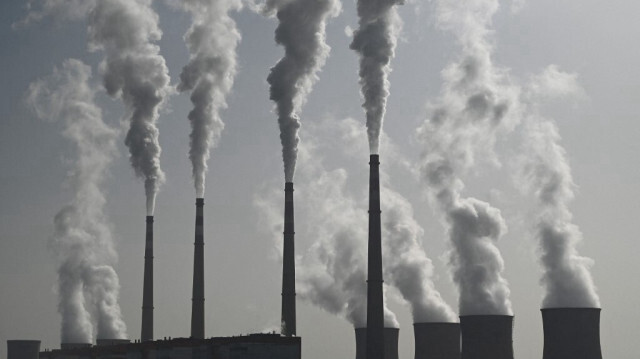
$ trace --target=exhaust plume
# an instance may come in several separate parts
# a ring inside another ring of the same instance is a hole
[[[504,264],[496,243],[506,231],[506,224],[499,211],[488,203],[474,198],[461,196],[465,185],[461,177],[476,163],[475,156],[486,158],[495,165],[499,164],[493,153],[497,133],[511,129],[515,124],[519,92],[517,87],[509,85],[505,73],[493,65],[491,57],[493,51],[489,37],[491,18],[498,8],[498,0],[487,0],[470,2],[457,0],[439,0],[436,5],[437,24],[442,28],[453,32],[462,49],[461,58],[443,70],[444,86],[440,98],[430,106],[430,116],[419,130],[419,137],[424,145],[421,167],[422,176],[432,201],[442,212],[446,223],[451,247],[449,262],[454,280],[459,290],[459,315],[488,314],[511,314],[508,284],[502,275]]]
[[[393,57],[398,37],[402,24],[395,5],[403,4],[403,0],[381,0],[377,1],[363,0],[357,0],[357,10],[359,18],[359,28],[355,31],[350,48],[358,53],[360,57],[360,68],[359,72],[361,89],[364,100],[363,107],[365,111],[367,131],[369,142],[370,154],[379,154],[379,140],[386,108],[386,104],[389,93],[389,85],[388,76],[391,71],[390,62]]]
[[[558,98],[569,95],[581,94],[582,90],[577,82],[577,75],[564,73],[555,66],[551,65],[540,75],[533,79],[528,95],[530,102],[534,105],[530,115],[525,119],[525,132],[522,167],[524,183],[537,199],[538,217],[534,233],[540,242],[540,252],[543,269],[542,284],[545,290],[542,306],[548,308],[582,307],[591,308],[599,307],[600,303],[590,270],[593,260],[580,256],[576,248],[583,238],[578,227],[572,223],[572,214],[568,206],[573,199],[575,186],[565,150],[560,143],[561,139],[557,127],[552,120],[544,118],[539,112],[535,105],[541,99],[548,96]]]
[[[275,41],[285,48],[285,54],[271,70],[267,80],[270,85],[270,99],[275,102],[283,151],[285,182],[293,182],[297,158],[300,121],[299,117],[301,109],[314,84],[318,79],[318,73],[324,64],[329,54],[330,48],[326,43],[326,36],[325,31],[327,19],[335,16],[342,10],[339,0],[267,0],[263,12],[267,14],[275,14],[279,20],[279,24],[275,32]]]
[[[72,166],[68,179],[70,187],[74,192],[74,199],[56,214],[54,220],[55,232],[49,244],[59,260],[58,279],[59,311],[62,317],[61,342],[92,343],[94,329],[90,318],[94,314],[97,339],[126,339],[126,327],[123,321],[118,303],[119,291],[119,279],[112,266],[117,260],[112,237],[104,209],[106,201],[102,186],[110,164],[116,151],[115,142],[117,132],[103,122],[101,112],[94,102],[94,90],[89,84],[91,69],[80,61],[71,59],[64,62],[61,69],[55,69],[53,75],[46,79],[37,81],[30,85],[27,101],[39,118],[63,123],[63,136],[74,145],[74,156],[70,162]]]
[[[158,25],[158,16],[151,6],[151,0],[99,0],[89,12],[89,48],[93,51],[102,50],[106,54],[101,66],[103,77],[103,84],[109,95],[121,98],[125,105],[130,126],[125,141],[130,153],[130,162],[137,176],[144,178],[147,201],[147,215],[153,215],[156,195],[161,184],[164,180],[164,174],[160,167],[160,156],[161,150],[158,140],[158,130],[156,123],[159,116],[158,112],[166,97],[170,92],[168,71],[164,59],[159,53],[159,47],[153,43],[161,38],[162,33]]]
[[[220,111],[227,107],[226,98],[233,85],[237,69],[236,48],[241,38],[235,22],[229,15],[229,11],[242,9],[241,0],[185,0],[180,2],[182,8],[192,15],[192,24],[184,37],[190,52],[190,62],[182,69],[178,91],[191,91],[191,101],[194,106],[188,116],[191,126],[189,157],[192,163],[193,177],[197,198],[203,198],[205,190],[205,178],[207,170],[207,162],[210,156],[210,149],[216,146],[225,125],[220,116]]]

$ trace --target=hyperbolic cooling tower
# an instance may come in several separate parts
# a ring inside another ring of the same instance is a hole
[[[154,216],[146,216],[146,231],[145,250],[144,271],[143,294],[142,314],[141,333],[141,341],[153,341],[153,228]]]
[[[597,308],[551,308],[547,309],[542,309],[543,327],[544,333],[544,344],[543,359],[602,359],[599,326],[601,309]]]
[[[194,254],[194,264],[193,281],[192,304],[191,329],[191,337],[197,339],[204,339],[204,327],[205,329],[204,318],[205,311],[204,304],[205,300],[204,295],[204,229],[203,231],[204,221],[203,212],[204,202],[204,198],[196,198],[196,205],[195,231]]]
[[[514,359],[512,338],[513,326],[513,316],[507,315],[466,315],[460,317],[460,322],[462,342],[462,359]]]
[[[39,357],[40,345],[41,341],[37,340],[7,340],[7,359],[38,359]]]
[[[460,348],[460,323],[414,323],[415,352],[414,359],[460,359],[461,355]]]
[[[383,359],[399,359],[398,350],[399,328],[390,328],[388,327],[383,329],[384,343],[384,352]],[[367,328],[355,328],[356,342],[356,359],[366,359],[367,341]]]
[[[366,359],[383,359],[382,353],[385,353],[384,329],[383,285],[381,243],[381,222],[380,199],[379,174],[379,155],[371,154],[370,159],[369,210],[368,256],[367,300],[367,330]]]
[[[287,336],[296,336],[296,304],[295,281],[295,261],[294,238],[295,234],[294,217],[294,199],[293,195],[294,189],[292,182],[285,182],[285,199],[283,245],[283,263],[282,286],[282,302],[281,315],[282,335]]]

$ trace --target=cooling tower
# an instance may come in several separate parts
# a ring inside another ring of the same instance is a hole
[[[460,323],[414,323],[415,352],[414,359],[460,359],[461,355],[460,346]]]
[[[460,323],[462,343],[461,359],[514,359],[512,338],[513,324],[513,316],[505,315],[466,315],[460,317]]]
[[[37,340],[7,340],[7,359],[38,359],[39,357],[40,345],[41,341]]]
[[[142,314],[141,333],[141,341],[153,341],[153,258],[153,228],[154,216],[146,216],[146,233],[145,248],[144,271],[143,294]]]
[[[541,310],[543,319],[544,343],[543,359],[602,359],[599,326],[601,309],[597,308],[550,308]]]
[[[399,328],[383,328],[384,344],[384,354],[383,359],[398,359],[398,350]],[[366,359],[367,341],[367,328],[355,328],[356,342],[356,359]]]
[[[282,302],[281,315],[282,335],[287,336],[296,336],[296,304],[295,281],[295,262],[294,237],[295,233],[294,220],[294,200],[293,196],[294,188],[292,182],[285,182],[285,201],[284,220],[283,263],[282,286]]]
[[[192,297],[191,335],[191,337],[197,339],[204,339],[204,317],[205,313],[204,302],[204,236],[203,225],[204,219],[203,214],[204,198],[196,198],[196,205],[195,231],[194,254],[193,288]]]
[[[367,303],[367,330],[366,359],[382,359],[385,343],[384,339],[383,286],[381,242],[381,223],[379,173],[379,155],[370,155],[369,211],[368,255]]]

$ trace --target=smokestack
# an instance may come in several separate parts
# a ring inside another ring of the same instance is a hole
[[[205,311],[204,306],[204,235],[203,225],[204,219],[203,215],[204,198],[196,198],[196,205],[195,233],[194,254],[194,264],[193,281],[192,304],[191,331],[191,337],[197,339],[204,339],[204,315]]]
[[[287,336],[296,336],[296,309],[295,276],[295,262],[294,237],[295,233],[294,222],[294,203],[293,194],[294,190],[292,182],[285,182],[285,189],[284,235],[283,252],[283,266],[282,289],[282,308],[281,315],[282,335]]]
[[[153,258],[153,228],[154,216],[146,216],[146,231],[145,250],[144,271],[143,294],[142,316],[141,333],[141,341],[153,341]]]
[[[600,320],[600,308],[550,308],[541,310],[543,319],[544,343],[543,359],[602,359],[599,328]]]
[[[384,353],[383,359],[398,359],[398,350],[399,328],[390,328],[388,327],[383,329],[384,343],[385,352]],[[355,328],[356,342],[356,359],[366,359],[367,341],[367,328]]]
[[[507,315],[465,315],[460,317],[460,324],[462,339],[462,359],[514,359],[512,338],[513,322],[513,316]]]
[[[381,236],[381,223],[379,173],[379,156],[373,153],[370,157],[369,215],[368,256],[367,302],[367,329],[366,359],[381,359],[384,352],[384,321],[383,290]]]
[[[39,354],[41,341],[37,340],[7,340],[7,359],[39,359]]]
[[[415,359],[460,359],[461,355],[460,342],[460,323],[414,323],[415,352]]]

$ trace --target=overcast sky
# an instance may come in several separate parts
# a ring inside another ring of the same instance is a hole
[[[640,4],[629,0],[598,1],[592,0],[501,1],[493,20],[494,61],[515,83],[525,83],[550,65],[576,75],[583,94],[567,99],[546,101],[541,111],[556,122],[577,184],[576,199],[569,205],[585,239],[578,251],[594,260],[592,272],[602,305],[601,336],[604,358],[633,359],[640,352],[639,261],[638,223],[640,210],[640,123],[637,118],[640,95],[640,25],[637,20]],[[26,16],[23,0],[0,2],[0,328],[0,343],[10,339],[41,339],[42,349],[60,347],[60,317],[57,311],[56,260],[48,241],[54,233],[53,216],[74,197],[66,180],[74,148],[62,135],[63,124],[41,121],[24,101],[30,83],[48,76],[68,58],[79,59],[93,67],[92,83],[100,88],[98,65],[104,54],[88,51],[85,21],[58,22],[47,19],[13,30],[11,25]],[[232,14],[243,37],[238,47],[238,74],[222,118],[226,126],[210,160],[205,203],[206,336],[227,336],[276,329],[280,318],[281,264],[273,232],[260,201],[272,199],[272,192],[283,194],[283,172],[279,132],[266,77],[284,51],[273,41],[277,21],[246,9]],[[414,175],[421,147],[414,134],[427,115],[427,103],[436,99],[442,88],[442,70],[461,53],[451,34],[435,26],[432,1],[413,0],[399,8],[403,25],[390,77],[391,88],[384,128],[387,138],[381,150],[381,162],[393,188],[412,203],[415,219],[424,229],[422,245],[434,264],[435,286],[456,311],[458,296],[448,271],[445,228],[424,195],[424,186]],[[189,336],[190,323],[195,197],[188,154],[190,126],[186,118],[191,106],[187,93],[171,95],[159,118],[161,164],[167,178],[158,195],[155,216],[155,338]],[[366,212],[368,157],[364,127],[360,139],[338,133],[345,123],[364,123],[358,79],[358,56],[349,48],[350,30],[358,27],[354,0],[346,0],[341,13],[327,24],[327,42],[332,50],[301,115],[301,141],[310,154],[297,163],[300,182],[313,179],[312,163],[321,161],[324,171],[346,170],[346,193]],[[479,166],[465,176],[465,194],[489,202],[501,211],[509,230],[497,244],[503,256],[515,319],[514,348],[517,359],[542,357],[541,286],[531,198],[514,185],[513,165],[517,161],[522,128],[499,140],[497,150],[503,166]],[[117,154],[105,179],[106,209],[119,258],[115,269],[121,279],[120,303],[130,339],[140,338],[145,202],[143,185],[131,169],[124,141],[123,105],[100,90],[96,97],[106,123],[120,130]],[[353,326],[345,319],[323,311],[298,297],[298,329],[305,359],[355,357]],[[172,85],[176,85],[189,55],[183,36],[190,25],[190,16],[154,0],[163,35],[158,44],[166,60]],[[296,252],[302,257],[315,241],[313,208],[305,204],[304,191],[296,191]],[[410,309],[392,287],[386,297],[400,324],[400,358],[413,357],[413,330]],[[391,166],[391,148],[409,167]]]

